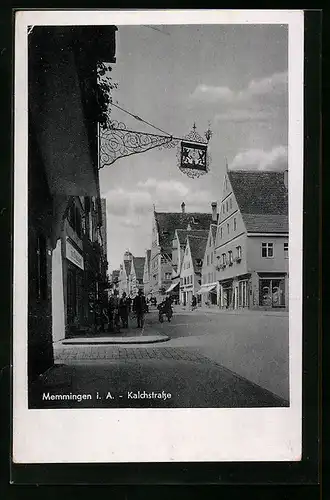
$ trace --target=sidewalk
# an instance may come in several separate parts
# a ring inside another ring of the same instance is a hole
[[[238,315],[245,315],[249,316],[253,315],[258,316],[282,316],[287,317],[290,313],[286,310],[264,310],[243,308],[241,309],[222,309],[216,306],[208,307],[198,307],[192,311],[190,306],[175,305],[173,308],[174,312],[184,314],[200,314],[198,313],[207,314],[215,314]]]
[[[67,345],[95,345],[118,344],[148,344],[168,341],[169,337],[150,324],[147,316],[143,328],[137,328],[133,323],[127,329],[121,328],[119,332],[100,332],[92,334],[89,331],[84,334],[78,334],[69,338],[66,338],[56,343],[55,348]]]

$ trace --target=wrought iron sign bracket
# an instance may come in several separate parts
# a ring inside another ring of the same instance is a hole
[[[197,133],[195,123],[192,131],[185,138],[180,138],[169,135],[162,135],[129,130],[123,122],[111,121],[106,129],[99,129],[99,169],[112,165],[116,161],[121,158],[145,152],[152,149],[173,148],[177,147],[177,164],[180,170],[190,177],[197,177],[208,172],[210,160],[207,146],[212,134],[210,129],[205,133],[206,141]]]

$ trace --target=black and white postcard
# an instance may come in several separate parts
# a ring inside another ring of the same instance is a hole
[[[46,11],[17,11],[15,31],[14,300],[13,375],[13,462],[20,463],[204,462],[301,461],[302,319],[303,76],[303,11]]]

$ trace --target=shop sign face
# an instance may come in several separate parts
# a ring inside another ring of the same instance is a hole
[[[66,240],[66,258],[69,260],[78,267],[83,270],[84,270],[84,260],[82,255],[72,246],[68,240]]]

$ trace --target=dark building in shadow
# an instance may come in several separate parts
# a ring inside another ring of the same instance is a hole
[[[64,223],[73,216],[70,212],[73,196],[76,204],[78,197],[92,198],[100,204],[100,195],[98,169],[98,125],[100,114],[97,81],[97,64],[101,62],[115,63],[115,26],[34,26],[29,30],[28,39],[28,231],[28,368],[29,383],[53,364],[53,349],[54,333],[59,332],[60,318],[64,312],[64,304],[58,303],[64,295],[62,267],[58,265],[67,249],[62,247]],[[79,265],[69,262],[69,288],[79,286]],[[73,317],[82,318],[84,313],[79,309],[67,308],[66,313],[70,323]],[[79,245],[68,241],[78,254]],[[97,241],[89,243],[96,248]]]

